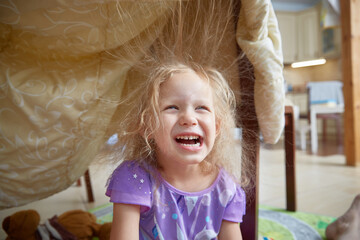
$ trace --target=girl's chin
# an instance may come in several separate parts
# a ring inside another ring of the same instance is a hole
[[[202,157],[186,157],[185,155],[185,157],[178,159],[177,158],[177,162],[185,166],[191,166],[200,164],[206,159]]]

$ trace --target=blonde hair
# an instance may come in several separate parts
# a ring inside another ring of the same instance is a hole
[[[236,158],[240,158],[240,152],[235,150],[240,148],[234,137],[236,100],[234,94],[227,82],[220,72],[212,68],[203,67],[195,63],[181,63],[176,61],[172,63],[160,65],[156,67],[149,73],[148,78],[144,83],[131,93],[124,103],[128,105],[128,112],[120,121],[117,132],[118,136],[118,145],[124,149],[119,153],[122,160],[135,160],[141,163],[146,162],[155,167],[159,167],[156,160],[155,151],[155,144],[151,136],[160,126],[159,111],[159,102],[160,86],[174,74],[190,70],[194,71],[199,77],[209,82],[213,92],[216,122],[219,123],[219,130],[212,150],[208,156],[204,161],[208,163],[206,170],[204,165],[204,170],[211,171],[214,166],[222,167],[238,179],[240,172],[240,159],[236,165]]]
[[[162,21],[154,22],[153,28],[141,35],[144,38],[135,38],[129,41],[129,46],[106,52],[121,64],[127,65],[129,70],[127,80],[132,82],[127,87],[136,87],[127,91],[128,95],[121,101],[119,108],[121,113],[116,113],[108,132],[109,135],[116,132],[118,136],[117,150],[105,153],[107,159],[122,160],[136,160],[142,163],[146,162],[158,168],[155,156],[155,142],[149,137],[159,126],[159,97],[160,85],[175,73],[185,71],[190,69],[209,82],[213,90],[216,120],[220,123],[220,130],[212,150],[206,160],[210,166],[216,166],[223,167],[238,180],[243,172],[242,180],[252,177],[247,170],[252,165],[248,160],[247,151],[251,146],[241,146],[241,142],[234,139],[234,129],[236,125],[235,116],[236,101],[233,92],[229,86],[228,80],[233,86],[240,83],[238,63],[245,55],[237,51],[234,24],[237,20],[233,13],[238,13],[240,5],[235,0],[196,0],[189,1],[133,1],[142,9],[157,7],[164,7],[166,13],[160,19],[166,18],[165,25]],[[142,79],[141,84],[134,84],[134,81]],[[130,75],[135,73],[135,77]],[[242,147],[245,151],[241,152]],[[121,6],[119,1],[119,10]]]

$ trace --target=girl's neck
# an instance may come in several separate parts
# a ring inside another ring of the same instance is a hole
[[[191,166],[181,169],[168,169],[160,168],[159,171],[163,179],[171,185],[177,189],[186,192],[198,192],[206,189],[210,187],[217,178],[219,172],[218,168],[214,167],[209,171],[204,171],[203,167],[198,164],[197,165]]]

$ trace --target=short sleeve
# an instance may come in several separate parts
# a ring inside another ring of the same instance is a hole
[[[110,178],[108,182],[108,186],[106,192],[106,196],[110,197],[110,202],[117,203],[132,204],[141,206],[141,212],[147,211],[151,206],[151,183],[150,174],[143,168],[133,161],[125,161],[118,166],[115,170]]]
[[[230,200],[227,206],[226,206],[223,218],[225,220],[233,222],[242,222],[243,218],[245,214],[246,206],[246,198],[244,190],[238,185],[236,187],[236,191],[231,201]]]

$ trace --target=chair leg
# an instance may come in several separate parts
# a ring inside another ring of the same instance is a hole
[[[323,134],[323,140],[322,138],[323,142],[326,142],[327,134],[326,130],[327,128],[327,120],[325,119],[323,119],[323,130],[322,128]]]
[[[285,132],[284,130],[285,136],[285,159],[286,181],[286,207],[287,211],[296,211],[296,172],[295,149],[295,122],[294,117],[293,108],[285,105]]]
[[[85,174],[84,175],[86,187],[87,190],[88,202],[94,202],[94,198],[91,182],[89,170],[86,170]]]
[[[79,186],[77,187],[81,186],[81,180],[80,177],[77,181],[76,186]]]
[[[243,140],[248,142],[252,142],[253,147],[249,156],[252,160],[254,162],[254,166],[251,170],[251,172],[254,176],[251,183],[252,187],[248,191],[246,195],[246,213],[243,218],[243,223],[240,224],[243,239],[258,239],[258,215],[259,193],[259,160],[260,142],[258,133],[254,136],[247,136],[248,134],[243,135],[244,139]]]
[[[337,120],[336,118],[336,123],[337,139],[337,145],[339,146],[342,142],[342,131],[341,124],[341,120],[339,117]]]
[[[242,158],[252,162],[253,164],[249,174],[251,184],[250,182],[251,189],[248,189],[246,196],[246,213],[240,226],[243,239],[250,240],[254,240],[258,238],[258,218],[259,186],[259,155],[260,147],[259,128],[256,116],[254,101],[254,87],[255,79],[252,65],[246,58],[242,58],[239,62],[239,72],[243,73],[245,74],[240,74],[240,85],[241,91],[246,94],[241,94],[241,103],[247,103],[239,105],[238,113],[239,119],[242,124],[242,134],[244,146],[253,146],[250,148],[243,147]],[[245,172],[244,170],[241,175],[244,176]],[[247,114],[241,114],[245,112]]]
[[[300,144],[301,150],[306,150],[306,139],[308,130],[307,126],[303,127],[299,127],[300,137]]]

